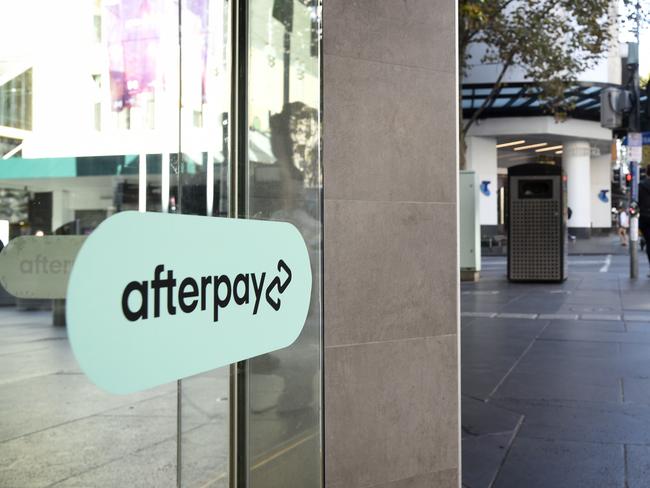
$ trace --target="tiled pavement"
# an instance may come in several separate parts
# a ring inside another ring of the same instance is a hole
[[[650,486],[650,280],[645,277],[645,256],[638,281],[629,280],[629,262],[627,256],[571,256],[568,280],[562,284],[516,284],[506,282],[504,258],[486,258],[480,282],[462,284],[462,373],[463,485],[470,488],[603,487],[637,488]]]

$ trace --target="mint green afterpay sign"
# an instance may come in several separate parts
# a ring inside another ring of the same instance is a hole
[[[210,370],[288,346],[298,337],[304,325],[310,302],[312,280],[308,251],[299,231],[289,223],[149,213],[123,212],[106,219],[87,239],[78,254],[70,276],[67,295],[67,316],[69,337],[75,355],[82,369],[98,386],[115,393],[127,393],[141,390]]]

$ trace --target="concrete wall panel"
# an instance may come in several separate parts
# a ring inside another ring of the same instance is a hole
[[[458,270],[456,232],[456,144],[457,114],[455,65],[455,2],[448,0],[328,0],[324,5],[324,100],[325,290],[325,475],[327,488],[409,488],[458,486],[459,450],[457,323]]]

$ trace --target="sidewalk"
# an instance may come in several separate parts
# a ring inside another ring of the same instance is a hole
[[[562,284],[512,284],[505,280],[505,259],[487,257],[481,282],[462,284],[462,379],[463,485],[470,488],[605,487],[635,488],[650,486],[650,282],[642,272],[638,281],[628,279],[628,256],[575,256],[570,259],[568,280]]]

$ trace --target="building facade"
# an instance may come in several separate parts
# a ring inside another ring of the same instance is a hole
[[[489,107],[467,134],[467,168],[475,170],[482,185],[480,222],[484,241],[501,240],[504,236],[504,184],[508,166],[533,162],[543,162],[563,166],[568,178],[568,204],[572,211],[568,224],[572,235],[580,238],[609,232],[612,226],[611,163],[612,132],[600,126],[600,92],[603,88],[621,85],[623,64],[618,43],[613,41],[601,61],[591,69],[580,74],[575,84],[566,94],[567,99],[574,102],[575,107],[566,121],[558,121],[544,109],[543,103],[537,98],[535,85],[527,76],[524,68],[516,65],[509,68],[503,78],[503,86]],[[463,80],[463,112],[468,119],[483,103],[501,72],[502,64],[480,64],[485,47],[481,45],[472,45],[470,66]],[[616,21],[611,26],[613,38],[617,38]],[[612,6],[611,17],[616,19],[616,7]]]

